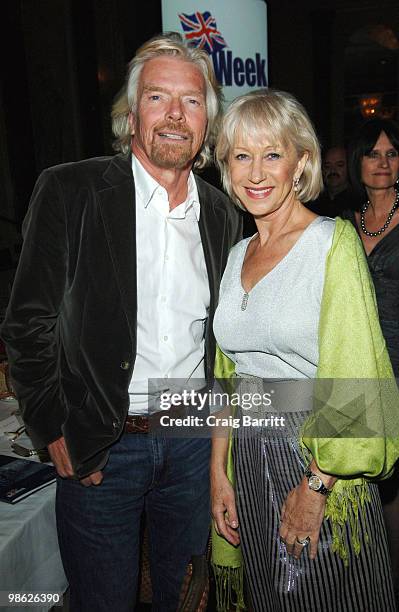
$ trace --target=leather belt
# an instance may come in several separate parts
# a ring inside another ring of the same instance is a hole
[[[183,418],[189,414],[187,407],[181,406],[177,407],[173,407],[168,410],[160,411],[156,412],[149,417],[144,415],[128,415],[125,420],[124,433],[148,433],[150,430],[150,423],[153,428],[158,423],[161,416],[166,415],[176,418]]]
[[[149,419],[147,416],[135,415],[128,415],[125,422],[124,431],[126,433],[148,433],[149,429]]]

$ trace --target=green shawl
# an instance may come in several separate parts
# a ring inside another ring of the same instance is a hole
[[[332,549],[348,564],[348,548],[344,534],[345,526],[349,523],[354,553],[360,552],[360,540],[358,530],[358,517],[369,497],[367,479],[382,479],[389,476],[399,455],[399,395],[379,322],[374,289],[362,245],[356,232],[350,222],[337,218],[332,244],[327,256],[319,325],[319,361],[314,395],[315,409],[303,428],[300,443],[307,461],[313,457],[321,470],[339,477],[327,500],[325,517],[331,521],[333,532]],[[212,565],[216,578],[218,611],[226,611],[233,605],[239,610],[244,608],[241,552],[216,534],[212,525]],[[234,375],[235,365],[217,347],[215,378],[226,379]],[[348,378],[352,387],[355,379],[367,379],[368,390],[366,403],[363,397],[347,402]],[[230,445],[228,463],[228,477],[234,482]]]

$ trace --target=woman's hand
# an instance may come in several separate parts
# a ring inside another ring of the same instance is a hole
[[[309,489],[307,477],[304,477],[299,485],[289,493],[282,507],[281,518],[281,524],[279,534],[281,539],[285,542],[288,554],[291,554],[298,559],[305,547],[298,542],[298,540],[304,540],[309,537],[310,541],[309,548],[309,558],[315,559],[317,552],[320,530],[324,516],[326,500],[326,496]]]
[[[236,509],[234,490],[224,471],[220,469],[211,471],[211,502],[212,514],[214,521],[216,532],[223,537],[230,543],[236,546],[241,542],[237,531],[238,527],[238,519]]]
[[[237,531],[238,527],[238,520],[236,508],[234,490],[227,476],[228,451],[230,434],[230,428],[222,425],[212,429],[212,445],[210,469],[211,509],[216,532],[223,537],[230,543],[236,546],[241,542]],[[218,417],[227,418],[231,413],[230,407],[226,406],[223,410],[218,412]]]

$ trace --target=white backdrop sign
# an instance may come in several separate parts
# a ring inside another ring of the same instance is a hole
[[[224,95],[228,102],[238,95],[260,87],[268,87],[267,36],[267,8],[264,0],[162,0],[162,15],[163,31],[177,31],[193,44],[204,49],[211,55],[219,82],[223,85]]]

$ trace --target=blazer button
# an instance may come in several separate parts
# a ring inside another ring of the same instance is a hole
[[[112,425],[115,430],[118,429],[119,429],[119,423],[118,421],[114,421],[113,420]]]
[[[120,368],[123,370],[128,370],[130,366],[130,362],[128,361],[122,361],[120,364]]]

